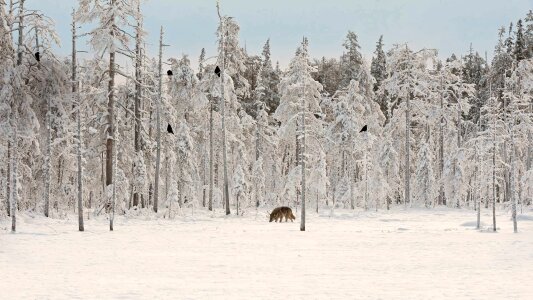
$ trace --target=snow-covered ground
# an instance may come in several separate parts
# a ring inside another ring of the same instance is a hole
[[[56,220],[19,215],[18,233],[10,234],[8,220],[1,220],[0,228],[0,299],[7,299],[255,299],[533,299],[533,210],[524,211],[519,220],[519,233],[514,235],[508,212],[498,212],[498,233],[475,230],[475,211],[444,209],[429,210],[413,209],[406,211],[399,209],[390,212],[366,212],[336,211],[332,218],[326,210],[321,216],[309,212],[306,232],[299,232],[299,213],[295,223],[268,223],[265,212],[242,217],[201,214],[168,220],[139,217],[135,219],[117,218],[114,232],[109,232],[105,218],[86,221],[86,232],[79,233],[74,215],[70,220]],[[485,212],[482,217],[485,228],[489,227],[491,218]]]

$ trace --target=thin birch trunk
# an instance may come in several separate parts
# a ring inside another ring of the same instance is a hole
[[[108,100],[107,130],[106,143],[106,186],[113,185],[114,190],[114,165],[113,161],[114,157],[113,153],[114,153],[114,100],[115,77],[115,49],[111,48],[109,55],[110,59],[109,66],[109,71]],[[110,218],[110,231],[113,231],[113,215]],[[111,0],[111,7],[115,7],[115,0]],[[110,22],[115,23],[114,14],[111,18]],[[114,33],[111,31],[112,39],[114,39]],[[113,207],[114,210],[114,204]]]
[[[306,161],[305,156],[306,152],[306,136],[305,119],[306,105],[305,101],[306,93],[306,87],[304,83],[303,87],[304,91],[303,92],[303,97],[301,101],[301,112],[302,134],[300,148],[302,177],[301,188],[302,197],[301,210],[301,218],[300,231],[305,231],[305,219],[306,213],[305,209],[306,201]]]
[[[209,194],[208,207],[209,211],[213,211],[213,201],[214,179],[214,150],[213,127],[213,99],[210,99],[210,106],[209,129],[209,140],[210,138],[209,145],[209,157],[210,155],[209,164]]]
[[[410,203],[410,96],[408,91],[406,99],[406,137],[405,146],[406,150],[405,167],[405,195],[404,204],[406,208],[408,203]]]
[[[444,168],[444,115],[441,116],[440,125],[439,148],[439,174],[440,178],[439,183],[439,202],[438,200],[439,205],[446,205],[446,201],[444,191],[444,184],[443,180]],[[444,111],[443,100],[443,96],[441,91],[440,99],[440,103],[441,115]],[[441,76],[441,90],[443,90],[443,80]]]

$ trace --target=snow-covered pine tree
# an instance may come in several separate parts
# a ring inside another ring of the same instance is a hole
[[[284,148],[296,150],[295,136],[299,140],[301,152],[294,156],[294,160],[298,161],[301,154],[301,163],[291,168],[290,174],[301,173],[301,190],[302,200],[301,223],[300,230],[305,232],[305,195],[307,188],[305,181],[307,170],[306,165],[317,167],[321,165],[314,163],[321,157],[319,153],[323,151],[321,143],[322,137],[322,121],[318,119],[315,115],[321,115],[321,110],[318,102],[322,88],[321,84],[312,78],[311,73],[317,70],[309,64],[308,43],[306,38],[296,51],[296,56],[291,60],[288,71],[279,84],[279,89],[281,93],[281,97],[280,104],[274,114],[274,118],[279,121],[281,125],[279,130],[280,140]],[[295,153],[292,150],[288,153]]]
[[[79,7],[76,13],[76,20],[81,23],[91,23],[96,21],[97,25],[90,32],[91,39],[90,42],[94,50],[101,54],[105,52],[109,53],[108,86],[108,99],[107,116],[108,120],[107,129],[107,135],[105,139],[106,149],[106,184],[108,187],[114,184],[113,176],[114,172],[114,150],[115,144],[114,140],[115,128],[115,77],[117,72],[116,63],[116,54],[123,48],[127,48],[129,41],[129,36],[124,29],[129,25],[128,19],[132,17],[139,19],[136,0],[112,0],[108,1],[100,0],[79,0]],[[110,220],[110,230],[113,230],[112,218]]]

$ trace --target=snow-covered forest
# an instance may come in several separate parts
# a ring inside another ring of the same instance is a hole
[[[371,59],[364,59],[356,32],[347,32],[340,57],[312,57],[313,42],[304,37],[295,43],[295,53],[287,69],[272,61],[269,40],[265,41],[262,53],[248,53],[240,43],[238,21],[217,7],[219,25],[216,29],[218,53],[202,52],[199,58],[165,56],[165,30],[161,26],[159,56],[147,56],[141,0],[80,0],[72,15],[72,56],[55,56],[52,46],[59,42],[51,19],[20,1],[0,1],[1,125],[0,130],[0,217],[12,219],[12,231],[16,231],[16,213],[27,212],[60,219],[73,212],[79,215],[79,230],[84,230],[83,219],[107,214],[112,230],[114,215],[153,214],[160,218],[173,218],[193,209],[241,215],[261,209],[284,205],[301,212],[301,229],[305,230],[305,213],[339,209],[388,210],[395,206],[432,208],[443,206],[476,211],[504,208],[516,219],[517,211],[532,204],[533,194],[533,11],[525,12],[523,18],[494,32],[499,36],[491,61],[471,47],[470,51],[442,58],[434,48],[413,49],[407,44],[386,45],[387,37],[379,36]],[[78,59],[79,37],[89,38],[90,54]],[[119,63],[129,59],[135,69],[127,72]],[[198,60],[198,69],[192,69],[190,60]]]
[[[295,299],[530,299],[533,292],[527,282],[533,271],[533,11],[524,11],[520,18],[493,30],[498,41],[489,52],[471,46],[469,51],[445,57],[430,45],[414,49],[411,43],[389,43],[387,35],[375,36],[376,45],[362,45],[356,29],[347,31],[337,56],[315,57],[313,40],[305,36],[295,42],[289,65],[281,65],[270,50],[275,40],[266,39],[260,53],[251,53],[240,35],[239,19],[221,3],[212,1],[212,13],[219,26],[211,28],[217,51],[171,57],[164,22],[157,33],[145,31],[144,0],[71,0],[71,40],[60,40],[54,20],[23,0],[0,0],[0,275],[0,299],[153,299],[271,299],[274,295]],[[269,224],[269,214],[288,207],[296,222]],[[59,54],[58,47],[68,50],[69,55]],[[367,56],[361,48],[375,49]]]

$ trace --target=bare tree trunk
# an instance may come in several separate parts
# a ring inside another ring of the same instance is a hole
[[[19,15],[18,34],[17,55],[17,66],[20,66],[22,63],[23,55],[23,51],[24,29],[24,8],[25,0],[20,0],[19,3]]]
[[[213,127],[213,99],[210,99],[210,115],[209,124],[210,140],[209,144],[210,150],[209,156],[210,156],[209,162],[210,160],[209,173],[210,171],[209,178],[210,181],[209,186],[209,196],[208,207],[209,211],[213,211],[213,200],[214,178],[214,150]]]
[[[141,152],[141,118],[140,114],[141,98],[141,92],[142,94],[141,86],[142,76],[141,72],[142,64],[141,42],[142,32],[142,22],[140,17],[137,21],[136,34],[135,41],[136,39],[135,58],[135,86],[134,109],[134,116],[135,120],[134,133],[134,147],[136,156],[144,155]],[[133,206],[136,207],[139,205],[140,194],[138,190],[138,187],[134,187],[135,189],[133,196]],[[140,1],[137,7],[137,11],[140,16]]]
[[[257,120],[256,127],[256,153],[255,158],[256,162],[260,160],[259,159],[261,155],[260,143],[261,133],[262,128],[259,122],[259,120]],[[255,187],[256,193],[255,198],[256,196],[256,207],[257,209],[260,205],[261,199],[264,195],[259,189],[258,179],[256,177],[255,183]],[[257,116],[259,116],[260,110],[260,106],[258,106],[257,112]],[[264,162],[261,163],[264,164]],[[260,179],[263,180],[263,178]],[[261,168],[262,170],[262,165]]]
[[[13,142],[12,165],[12,181],[13,179],[12,187],[13,185],[11,200],[11,212],[12,224],[11,228],[12,232],[16,232],[16,216],[18,195],[17,186],[17,176],[18,178],[17,169],[17,152],[18,148],[17,143],[18,136],[17,127],[17,123],[16,125],[17,120],[15,118],[13,128]]]
[[[6,191],[6,206],[7,214],[8,218],[10,215],[11,199],[10,201],[11,195],[11,189],[10,191],[11,185],[11,150],[12,152],[11,145],[11,141],[8,137],[7,157],[7,170]]]
[[[222,128],[222,134],[223,160],[224,182],[224,196],[226,215],[230,215],[229,196],[229,185],[227,161],[227,146],[226,137],[225,114],[225,55],[225,42],[227,32],[222,32],[221,39],[221,60],[222,64],[221,69],[221,101]],[[221,23],[221,27],[223,31],[225,30],[225,25],[223,19],[220,14],[220,9],[217,1],[217,12]]]
[[[83,208],[83,184],[82,155],[82,150],[81,121],[81,100],[80,93],[77,80],[77,65],[76,56],[77,52],[76,47],[76,25],[74,17],[74,10],[71,17],[73,18],[72,25],[72,93],[76,95],[77,101],[77,137],[78,141],[77,146],[77,166],[78,172],[77,176],[78,184],[78,215],[79,231],[84,231]]]
[[[10,120],[13,122],[12,127],[13,131],[12,152],[11,156],[12,160],[12,172],[11,176],[13,181],[12,185],[11,208],[12,228],[12,232],[16,232],[16,215],[18,195],[17,184],[17,176],[18,178],[17,169],[18,159],[17,155],[18,147],[18,133],[17,126],[18,128],[17,111],[16,102],[12,108],[12,112],[13,116]],[[20,67],[22,63],[23,53],[22,47],[23,43],[24,31],[24,6],[25,0],[20,0],[19,7],[19,17],[17,59],[17,66]]]
[[[114,149],[114,100],[115,74],[115,49],[110,49],[109,75],[108,96],[108,109],[107,122],[108,122],[106,142],[106,186],[114,185],[114,180],[113,176],[114,172],[113,168],[114,166],[113,162],[114,156],[113,157]],[[113,231],[113,218],[111,215],[110,220],[110,231]],[[111,0],[111,6],[114,7],[116,0]],[[114,17],[113,15],[111,22],[115,23],[114,22]],[[114,35],[113,31],[111,34]]]
[[[51,97],[47,96],[47,143],[46,153],[45,160],[45,182],[44,205],[44,213],[45,217],[49,217],[49,204],[50,194],[51,172],[51,119],[52,115],[51,108]]]
[[[514,140],[513,125],[511,125],[511,146],[512,148],[510,152],[510,196],[512,216],[514,233],[518,233],[517,222],[517,201],[515,193],[515,176],[514,171],[515,157],[514,159],[515,153],[515,145]],[[514,118],[513,120],[510,122],[514,122]]]
[[[155,176],[154,199],[154,204],[153,209],[157,214],[158,208],[159,180],[160,172],[161,145],[161,134],[160,113],[160,109],[162,97],[162,67],[163,31],[163,27],[161,27],[160,32],[159,58],[158,77],[159,81],[158,92],[158,97],[156,109],[156,126],[157,130],[156,137],[157,142],[156,153],[156,172]]]
[[[408,91],[406,99],[406,140],[405,145],[406,149],[405,168],[405,195],[404,204],[406,208],[408,203],[410,203],[410,95]]]
[[[444,168],[444,122],[444,116],[441,116],[440,125],[439,148],[439,173],[440,178],[439,183],[439,196],[438,205],[446,205],[446,201],[444,191],[444,184],[443,180]],[[443,102],[443,96],[441,92],[440,103],[440,110],[442,114],[444,109]],[[441,90],[443,90],[443,80],[441,76]]]
[[[306,140],[305,115],[306,109],[305,99],[306,95],[306,87],[304,84],[303,89],[304,89],[303,94],[304,95],[301,102],[301,108],[302,138],[300,146],[301,154],[301,166],[302,174],[301,191],[302,195],[301,212],[301,218],[300,231],[305,231],[305,219],[306,213],[305,209],[306,201],[306,161],[305,157],[306,145],[305,146]]]
[[[497,152],[496,143],[496,116],[493,116],[493,134],[492,138],[493,146],[492,167],[492,207],[493,227],[493,231],[496,232],[497,231],[496,224],[496,186],[495,182],[496,174],[496,150]],[[494,114],[496,110],[495,106],[494,105]],[[492,92],[488,93],[492,96]],[[495,101],[495,99],[492,100]]]

